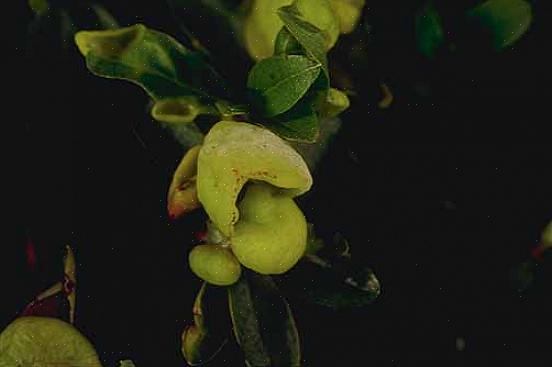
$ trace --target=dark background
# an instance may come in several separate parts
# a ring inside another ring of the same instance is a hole
[[[444,365],[450,366],[551,365],[552,305],[550,265],[541,267],[533,287],[521,294],[512,287],[509,276],[511,269],[528,259],[544,225],[552,219],[552,136],[549,131],[550,72],[545,59],[550,14],[536,1],[533,26],[520,42],[500,53],[477,49],[456,56],[440,55],[431,63],[414,52],[413,15],[419,4],[390,1],[371,1],[365,20],[371,25],[366,64],[347,65],[348,55],[342,50],[356,41],[348,39],[332,55],[332,61],[353,72],[358,95],[352,98],[352,107],[343,117],[343,128],[315,173],[315,187],[300,200],[306,215],[326,237],[339,230],[352,244],[352,256],[372,266],[383,285],[382,295],[373,305],[360,310],[336,312],[291,299],[302,340],[306,366],[353,365],[395,366]],[[166,189],[183,151],[171,136],[148,118],[147,97],[136,85],[91,76],[75,49],[61,50],[58,35],[45,35],[40,47],[25,48],[26,28],[33,15],[25,7],[18,31],[22,37],[15,53],[21,57],[14,88],[17,104],[14,167],[16,208],[12,209],[16,239],[3,245],[4,293],[1,300],[0,329],[9,323],[31,298],[61,277],[63,245],[72,244],[78,261],[77,326],[92,340],[106,366],[116,366],[119,359],[132,358],[138,367],[186,365],[180,354],[180,332],[191,321],[191,305],[200,283],[188,270],[186,257],[196,231],[203,229],[204,214],[198,212],[177,223],[169,223],[165,210]],[[139,22],[174,35],[181,36],[164,2],[104,2],[123,26]],[[386,81],[396,100],[389,110],[378,109],[378,81]],[[38,268],[31,272],[25,266],[25,246],[30,238],[37,248]],[[229,348],[214,365],[240,365],[238,350]],[[454,31],[454,6],[442,8]],[[416,85],[430,86],[429,97],[416,93]],[[466,341],[464,351],[456,350],[457,337]],[[228,49],[228,63],[232,66],[232,57],[237,51]],[[218,34],[207,34],[206,39],[217,39]]]

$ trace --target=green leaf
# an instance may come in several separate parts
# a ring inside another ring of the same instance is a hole
[[[319,135],[319,121],[312,105],[306,101],[304,101],[297,104],[289,111],[279,116],[270,123],[266,124],[267,127],[284,139],[297,142],[308,143],[312,143],[316,142]]]
[[[476,22],[490,31],[494,48],[498,50],[509,46],[519,39],[528,29],[532,20],[532,11],[531,6],[527,1],[521,0],[488,0],[470,10],[467,14],[468,20]]]
[[[276,38],[274,50],[274,55],[305,55],[306,53],[305,49],[302,46],[289,31],[287,28],[283,27],[282,28],[277,35]]]
[[[148,29],[143,24],[137,24],[132,26],[115,30],[93,31],[80,31],[75,36],[75,41],[81,53],[85,56],[88,69],[93,73],[100,76],[131,81],[143,87],[150,96],[154,99],[192,95],[208,98],[210,95],[221,96],[225,94],[226,86],[220,78],[202,58],[199,54],[188,50],[171,37],[160,32]]]
[[[326,51],[332,48],[336,43],[340,33],[340,24],[330,0],[294,0],[291,6],[293,6],[305,21],[313,25],[321,31],[325,39],[324,43],[325,47],[324,50]]]
[[[55,318],[30,316],[17,318],[0,334],[0,366],[75,366],[102,367],[94,348],[88,340],[75,328],[70,324]]]
[[[324,32],[304,19],[301,14],[294,5],[279,8],[278,14],[287,29],[303,47],[306,51],[309,57],[321,64],[324,72],[329,79],[329,73],[326,54],[326,40]]]
[[[222,298],[224,291],[215,287],[210,287],[204,282],[196,298],[193,306],[194,324],[186,328],[182,335],[182,342],[181,351],[188,364],[192,366],[201,365],[210,361],[222,350],[228,339],[229,325],[219,321],[216,316],[221,310],[216,308],[221,305]]]
[[[445,39],[444,33],[441,22],[441,18],[432,3],[428,3],[416,17],[415,23],[417,47],[419,51],[427,58],[433,58],[438,48],[444,43]]]
[[[251,93],[253,103],[261,114],[266,117],[273,117],[289,110],[303,97],[317,78],[322,65],[304,56],[292,55],[290,56],[274,56],[270,58],[262,60],[253,67],[249,75],[247,85]]]
[[[301,363],[299,337],[291,311],[286,301],[281,295],[271,277],[261,275],[251,272],[244,272],[241,279],[228,289],[230,310],[234,329],[234,334],[244,353],[246,361],[249,366],[265,366],[280,367],[299,366]]]

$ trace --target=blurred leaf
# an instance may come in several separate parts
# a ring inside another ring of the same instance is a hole
[[[334,309],[343,309],[361,307],[371,304],[380,294],[380,286],[379,281],[371,269],[361,265],[352,265],[349,260],[344,259],[339,263],[331,263],[316,255],[307,255],[296,267],[283,277],[282,284],[285,290],[296,297],[303,298],[316,304]]]
[[[442,26],[441,17],[431,2],[430,1],[416,17],[415,21],[417,48],[426,58],[433,58],[438,48],[441,47],[445,40],[444,32]]]
[[[280,7],[291,4],[292,0],[252,0],[249,7],[249,11],[243,23],[243,36],[246,49],[251,58],[257,61],[271,57],[275,48],[275,41],[283,25],[281,20],[278,16],[277,12]]]
[[[243,88],[243,81],[246,77],[251,65],[250,59],[242,46],[242,30],[245,4],[241,4],[237,1],[219,0],[168,0],[170,11],[185,38],[186,45],[206,56],[209,63],[213,65],[231,82],[227,84],[233,91],[226,94],[238,101],[245,101],[245,88]]]
[[[321,249],[324,247],[324,242],[321,238],[317,237],[315,232],[314,230],[314,226],[312,223],[308,223],[307,246],[305,251],[305,255],[315,255]]]
[[[233,104],[223,100],[215,102],[215,106],[219,113],[219,114],[223,116],[223,120],[226,117],[230,117],[242,115],[245,115],[249,113],[249,106],[245,105]]]
[[[380,83],[381,92],[382,96],[381,100],[378,103],[378,107],[382,109],[386,109],[390,107],[394,100],[394,97],[392,92],[390,88],[384,83]]]
[[[519,39],[528,29],[532,20],[532,11],[531,6],[527,1],[521,0],[488,0],[470,10],[467,14],[468,20],[475,22],[488,29],[491,35],[494,48],[498,50],[509,46]]]
[[[95,3],[90,5],[90,7],[95,13],[97,17],[100,27],[106,29],[115,29],[120,27],[117,21],[110,12],[109,12],[101,5]]]
[[[17,318],[0,334],[0,366],[74,366],[101,367],[101,364],[92,344],[75,328],[70,324],[55,318],[29,316]]]
[[[63,2],[55,1],[49,2],[41,0],[29,0],[29,4],[37,16],[30,23],[28,27],[27,54],[32,55],[37,55],[43,60],[44,58],[61,56],[57,50],[67,51],[69,50],[74,51],[74,35],[77,30],[82,29],[97,28],[106,29],[118,27],[118,23],[110,13],[102,6],[98,4],[86,1],[78,2]]]
[[[39,16],[42,16],[46,14],[50,8],[48,1],[44,0],[28,0],[28,4],[35,14]]]
[[[321,51],[325,53],[329,49],[335,44],[339,35],[339,24],[330,4],[330,0],[253,0],[249,7],[250,11],[244,22],[244,40],[248,51],[252,58],[258,61],[270,57],[275,49],[276,44],[279,32],[284,24],[278,13],[283,6],[292,6],[295,10],[296,15],[301,18],[303,22],[309,24],[311,29],[315,29],[321,37]]]
[[[242,349],[248,366],[270,366],[274,367],[285,366],[297,366],[301,365],[299,338],[295,323],[288,304],[280,294],[271,277],[257,274],[252,272],[243,272],[240,280],[229,288],[229,305],[236,338]]]
[[[77,30],[77,27],[69,13],[69,12],[63,9],[59,9],[60,28],[61,40],[62,40],[61,44],[64,49],[68,49],[73,46],[72,41],[75,34]]]
[[[133,361],[131,360],[121,360],[119,363],[119,367],[136,367]]]
[[[205,364],[214,358],[222,349],[226,343],[228,334],[221,325],[217,325],[217,321],[214,317],[213,312],[220,313],[220,310],[214,310],[207,307],[206,303],[213,302],[213,293],[217,292],[216,287],[209,287],[205,281],[197,294],[193,307],[194,325],[186,327],[182,335],[182,343],[181,350],[188,364],[194,366]]]
[[[351,258],[350,247],[349,241],[340,233],[338,232],[334,234],[331,249],[332,252],[331,257],[340,257]],[[330,249],[330,246],[325,247]]]
[[[115,30],[95,31],[80,31],[75,36],[75,41],[80,51],[85,58],[88,69],[95,74],[101,76],[126,80],[133,82],[143,87],[153,99],[193,95],[209,99],[210,95],[218,96],[225,95],[226,85],[199,54],[188,50],[171,37],[160,32],[148,29],[143,24],[137,24],[132,26]]]
[[[312,173],[327,150],[329,145],[341,127],[341,121],[336,118],[324,118],[319,121],[319,135],[316,144],[294,141],[289,142],[294,148],[294,149],[299,152],[307,164]]]
[[[255,105],[262,116],[271,117],[278,115],[291,109],[306,93],[317,78],[320,72],[321,65],[304,56],[296,55],[289,56],[275,56],[262,60],[254,66],[249,75],[247,85],[251,92],[253,104]]]
[[[201,131],[195,123],[181,123],[177,124],[160,122],[161,126],[166,129],[170,130],[175,139],[184,149],[188,149],[194,146],[202,143],[204,136]]]
[[[552,248],[552,220],[543,230],[541,236],[541,241],[544,248]]]
[[[287,273],[277,278],[283,289],[292,296],[297,297],[316,304],[334,309],[345,309],[365,306],[372,303],[380,294],[380,283],[373,271],[363,264],[351,260],[350,246],[346,238],[339,233],[335,234],[332,241],[325,242],[316,236],[313,227],[309,227],[309,241],[319,242],[313,246],[317,251],[307,251],[297,266]]]
[[[528,260],[515,267],[511,271],[510,277],[512,285],[517,292],[523,292],[529,289],[533,283],[535,278],[535,273],[537,265],[533,260]]]
[[[334,11],[339,22],[340,28],[340,32],[344,34],[351,33],[355,28],[362,14],[362,10],[365,4],[365,0],[331,0],[332,7]]]

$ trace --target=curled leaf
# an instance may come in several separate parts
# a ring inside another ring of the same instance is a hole
[[[204,111],[204,108],[197,98],[192,96],[187,96],[183,97],[161,99],[156,101],[151,111],[151,114],[154,119],[161,122],[177,124],[178,123],[186,123],[193,122],[200,113]]]
[[[188,150],[182,159],[175,172],[168,192],[167,206],[169,217],[175,219],[201,206],[197,196],[196,182],[197,166],[197,161],[201,145],[196,145]]]
[[[150,96],[155,99],[193,95],[209,99],[211,95],[225,97],[227,92],[226,85],[217,73],[203,60],[202,56],[187,49],[173,38],[163,33],[149,29],[140,23],[124,28],[99,31],[81,31],[76,33],[75,40],[79,50],[85,58],[88,69],[93,73],[100,76],[131,81],[143,87]]]
[[[394,100],[394,97],[392,93],[390,88],[384,83],[380,83],[380,85],[382,96],[381,100],[378,103],[378,107],[382,109],[386,109],[390,107]]]
[[[346,94],[339,90],[334,88],[330,88],[326,96],[326,98],[322,103],[320,110],[320,115],[323,117],[335,117],[350,107],[350,102]]]
[[[187,326],[181,336],[181,351],[188,364],[192,366],[201,365],[210,361],[217,355],[227,342],[227,335],[225,331],[225,325],[217,325],[221,321],[212,316],[214,311],[213,306],[222,306],[216,301],[222,301],[218,294],[213,294],[216,289],[208,287],[207,283],[203,283],[201,288],[197,295],[193,305],[194,325]],[[218,308],[215,312],[219,313]]]
[[[102,58],[115,58],[123,55],[127,52],[132,52],[136,43],[140,43],[144,37],[146,32],[146,27],[140,23],[132,26],[113,30],[103,31],[84,31],[78,32],[75,36],[76,45],[83,56],[87,56],[91,52]]]
[[[0,334],[0,366],[75,366],[102,367],[99,359],[91,343],[75,328],[70,324],[55,318],[29,316],[16,319]]]
[[[249,179],[264,181],[284,190],[289,196],[297,196],[309,190],[312,184],[312,178],[306,164],[300,155],[284,141],[272,132],[262,127],[247,123],[231,121],[221,121],[214,125],[206,136],[198,157],[197,191],[199,199],[210,218],[223,234],[230,237],[233,231],[233,227],[239,218],[239,213],[235,203],[243,186]]]

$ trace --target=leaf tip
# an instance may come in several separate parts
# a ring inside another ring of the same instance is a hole
[[[142,24],[139,23],[128,27],[116,29],[102,30],[85,30],[77,32],[74,37],[74,41],[81,54],[86,57],[91,50],[102,56],[111,58],[123,53],[127,50],[137,41],[142,38],[147,28]]]

